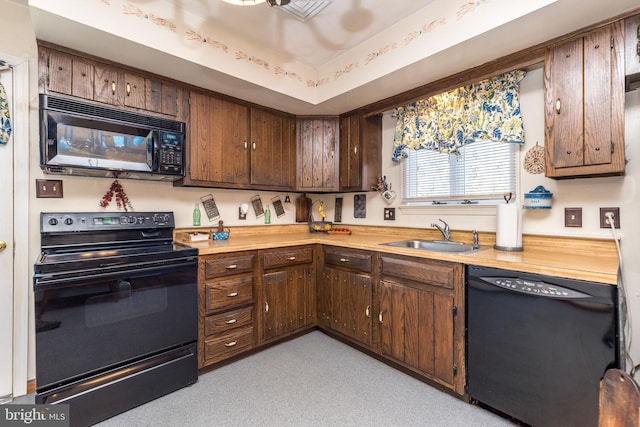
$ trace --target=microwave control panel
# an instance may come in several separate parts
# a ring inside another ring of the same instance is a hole
[[[179,133],[159,131],[158,161],[158,172],[174,174],[183,174],[184,170],[183,166],[184,162],[184,135]]]

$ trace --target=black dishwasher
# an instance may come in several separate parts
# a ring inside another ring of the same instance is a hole
[[[474,401],[533,426],[598,426],[599,382],[608,368],[619,367],[619,346],[617,334],[617,290],[615,286],[485,267],[468,266],[466,278],[466,320],[467,394]]]

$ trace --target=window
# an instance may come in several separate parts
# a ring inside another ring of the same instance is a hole
[[[403,204],[412,205],[432,204],[479,203],[489,204],[502,199],[504,193],[516,193],[516,179],[519,145],[493,141],[483,141],[465,145],[460,150],[460,155],[451,155],[431,150],[410,150],[402,163],[403,186],[402,190]]]

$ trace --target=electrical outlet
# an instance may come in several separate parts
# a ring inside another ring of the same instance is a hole
[[[616,228],[620,228],[620,211],[619,207],[611,207],[607,208],[600,208],[600,228],[611,228],[610,222],[606,215],[609,213],[613,213],[613,220]]]
[[[61,180],[56,180],[36,179],[36,198],[63,198],[63,188]]]
[[[395,208],[384,208],[384,220],[395,220]]]

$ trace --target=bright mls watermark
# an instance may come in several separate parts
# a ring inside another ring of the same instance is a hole
[[[16,405],[8,404],[0,406],[0,427],[30,426],[47,427],[70,427],[69,419],[70,415],[69,410],[69,405],[64,404],[54,405],[38,405],[34,404],[30,405]]]

